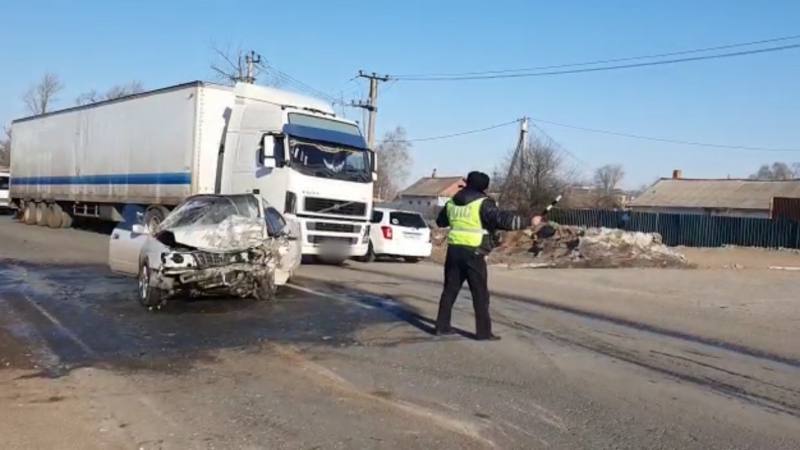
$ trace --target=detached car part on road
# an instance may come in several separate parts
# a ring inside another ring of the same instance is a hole
[[[123,225],[114,229],[109,246],[109,265],[112,271],[138,276],[138,300],[144,307],[159,309],[168,299],[180,296],[232,295],[267,300],[273,297],[277,287],[286,283],[300,263],[299,225],[293,221],[289,222],[259,196],[252,194],[236,195],[200,195],[189,197],[171,212],[158,226],[151,230],[141,224]]]

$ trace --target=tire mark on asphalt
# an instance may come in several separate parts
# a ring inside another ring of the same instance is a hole
[[[527,304],[572,315],[601,321],[625,327],[718,348],[729,351],[790,366],[794,368],[800,368],[800,359],[718,339],[706,337],[610,315],[600,312],[586,310],[574,307],[509,293],[492,290],[491,294],[494,298],[514,301],[520,303]],[[343,269],[358,272],[365,272],[388,277],[392,277],[441,286],[440,282],[421,277],[399,274],[388,274],[379,270],[361,268],[343,267]],[[466,291],[466,287],[461,289]]]

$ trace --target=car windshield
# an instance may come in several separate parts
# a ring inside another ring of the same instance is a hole
[[[167,216],[160,226],[161,229],[170,229],[191,226],[198,226],[218,225],[233,216],[238,216],[249,219],[255,219],[259,217],[259,204],[257,198],[252,195],[234,195],[232,196],[202,196],[194,197],[188,200]]]
[[[415,213],[397,212],[390,212],[390,223],[393,225],[415,228],[426,228],[427,226],[424,220],[420,215]]]
[[[371,182],[369,152],[362,149],[356,149],[340,146],[291,139],[290,144],[290,155],[292,167],[302,173],[313,176],[351,181],[364,182]]]

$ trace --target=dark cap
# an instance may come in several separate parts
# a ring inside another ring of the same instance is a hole
[[[466,183],[467,187],[483,192],[489,187],[490,182],[490,178],[487,174],[478,171],[474,171],[469,173],[466,179]]]

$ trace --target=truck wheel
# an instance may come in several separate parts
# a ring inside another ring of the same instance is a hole
[[[373,246],[371,240],[368,247],[367,255],[357,258],[361,262],[370,263],[375,261],[376,257]]]
[[[47,208],[46,216],[47,226],[51,228],[62,228],[63,212],[59,205],[54,203]]]
[[[36,204],[36,212],[35,214],[36,224],[40,226],[47,226],[47,217],[48,207],[44,202]]]
[[[36,222],[36,207],[35,203],[29,202],[25,204],[22,220],[26,225],[34,225]]]
[[[272,300],[275,296],[277,289],[274,283],[274,275],[270,273],[256,281],[256,286],[254,294],[255,299],[259,301],[267,301]]]
[[[154,309],[161,309],[164,303],[164,294],[161,289],[151,286],[151,272],[146,262],[140,266],[139,270],[138,283],[138,300],[141,305],[151,310]]]
[[[64,228],[69,228],[72,226],[73,220],[72,216],[67,212],[63,210],[61,212],[61,227]]]
[[[169,212],[166,208],[160,205],[150,205],[145,212],[143,220],[144,224],[150,232],[154,231],[157,226],[162,222]]]
[[[408,263],[416,263],[420,262],[422,258],[418,257],[404,257],[404,260]]]

